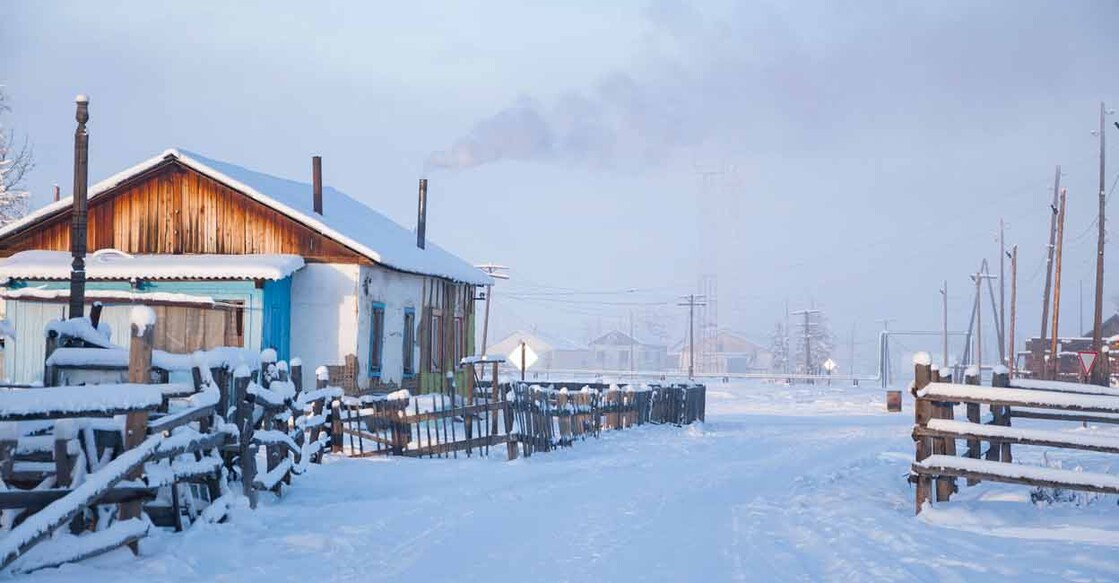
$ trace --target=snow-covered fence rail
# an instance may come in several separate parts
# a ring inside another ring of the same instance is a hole
[[[935,501],[946,502],[957,489],[956,478],[965,478],[969,486],[984,480],[1034,486],[1119,494],[1119,475],[1075,471],[1014,463],[1011,445],[1024,445],[1119,454],[1119,438],[1058,430],[1011,427],[1012,418],[1026,418],[1038,420],[1119,423],[1119,395],[1104,387],[1032,380],[1025,388],[1022,381],[1010,381],[1006,370],[996,370],[990,387],[979,386],[975,375],[965,376],[966,384],[953,384],[923,359],[918,359],[911,391],[916,400],[913,436],[916,446],[916,458],[911,471],[911,479],[916,485],[916,512],[920,513],[924,505],[932,502],[935,481]],[[954,420],[954,406],[965,404],[966,420]],[[956,455],[957,439],[967,444],[962,457]],[[982,406],[990,407],[988,420],[984,423],[979,411]]]
[[[618,430],[649,423],[685,425],[705,418],[705,385],[684,385],[628,387],[584,385],[575,391],[570,389],[579,385],[572,383],[540,386],[523,383],[511,383],[502,390],[514,393],[513,408],[516,424],[516,441],[521,444],[525,457],[535,452],[570,446],[576,441],[598,436],[603,430]]]
[[[133,317],[131,350],[127,351],[70,340],[65,331],[90,327],[81,323],[64,326],[53,336],[56,365],[67,374],[107,370],[113,375],[85,377],[89,381],[126,373],[130,382],[0,390],[0,571],[25,572],[79,560],[128,545],[132,548],[155,526],[180,530],[197,521],[222,521],[236,492],[230,485],[238,481],[253,507],[261,489],[280,495],[283,487],[320,458],[329,440],[325,410],[337,405],[341,391],[322,382],[310,392],[301,388],[301,364],[294,358],[289,376],[287,363],[278,362],[270,349],[258,356],[240,349],[224,348],[187,355],[161,354],[150,349],[154,318],[143,309]],[[163,376],[151,374],[156,362],[166,365],[165,373],[189,373],[189,382],[149,384]],[[126,368],[121,371],[121,356],[127,356]]]

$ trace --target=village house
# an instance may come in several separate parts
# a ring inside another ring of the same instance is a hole
[[[593,356],[590,350],[566,339],[545,334],[534,330],[530,331],[519,330],[511,333],[487,348],[487,354],[507,358],[506,368],[515,369],[520,366],[515,361],[514,355],[523,342],[537,358],[536,362],[526,369],[539,371],[552,370],[587,370],[591,368]]]
[[[736,374],[766,372],[770,369],[773,355],[767,348],[737,333],[727,330],[719,330],[717,334],[710,338],[697,338],[695,348],[696,372],[712,374]],[[686,371],[692,352],[686,339],[676,345],[673,351],[681,371]]]
[[[594,356],[595,367],[602,370],[625,371],[649,371],[660,372],[665,370],[668,360],[667,345],[641,341],[627,333],[617,330],[612,330],[601,335],[590,342],[590,348]]]
[[[318,365],[337,365],[349,375],[347,390],[435,390],[442,386],[460,358],[473,353],[476,287],[491,283],[488,274],[426,240],[426,181],[421,181],[417,230],[412,232],[342,192],[321,183],[321,160],[313,159],[312,185],[268,175],[174,148],[90,187],[88,198],[87,302],[100,302],[115,345],[128,347],[128,308],[137,302],[157,308],[156,348],[181,353],[227,345],[276,350],[280,359],[302,358],[308,387]],[[8,334],[4,352],[4,374],[11,382],[26,383],[42,379],[45,347],[43,332],[49,322],[64,317],[68,296],[72,200],[64,197],[0,229],[0,278]]]

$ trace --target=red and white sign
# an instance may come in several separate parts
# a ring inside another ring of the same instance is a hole
[[[1090,375],[1098,356],[1098,353],[1093,351],[1079,351],[1078,354],[1080,364],[1084,375]]]

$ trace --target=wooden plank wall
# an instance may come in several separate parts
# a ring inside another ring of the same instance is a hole
[[[463,387],[463,379],[455,364],[463,357],[472,353],[474,344],[474,285],[460,284],[434,278],[425,278],[423,286],[423,296],[424,309],[420,318],[420,329],[418,337],[420,341],[420,358],[417,369],[420,376],[420,389],[425,392],[445,390],[445,373],[453,370],[456,374],[456,386]],[[443,362],[439,371],[431,371],[431,327],[432,317],[436,314],[442,315],[442,339],[433,339],[441,344],[443,351]],[[465,349],[455,346],[455,318],[462,318]]]
[[[297,254],[312,262],[353,263],[371,263],[362,256],[271,208],[172,160],[137,178],[91,200],[89,212],[88,239],[89,251],[112,247],[130,253],[177,254],[229,254],[282,253]],[[0,239],[0,257],[31,249],[69,250],[70,213],[68,209],[22,232]]]

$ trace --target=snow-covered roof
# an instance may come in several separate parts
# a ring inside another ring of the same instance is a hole
[[[269,254],[241,255],[213,255],[209,254],[189,255],[132,255],[105,248],[86,257],[86,276],[90,280],[109,279],[115,280],[138,279],[158,280],[167,279],[257,279],[280,280],[304,266],[303,258],[295,255]],[[20,252],[0,261],[0,280],[25,279],[69,280],[72,258],[68,252],[60,251],[30,250]]]
[[[147,305],[191,305],[201,307],[232,307],[232,305],[218,302],[211,297],[169,292],[136,292],[121,290],[85,290],[86,301],[99,301],[109,303],[137,303]],[[15,289],[0,289],[0,298],[8,300],[55,301],[69,300],[69,288],[57,289],[47,289],[43,287],[23,287]],[[1,327],[0,334],[4,334]]]
[[[232,188],[341,243],[375,262],[397,270],[441,277],[461,282],[481,285],[492,284],[492,279],[476,267],[441,248],[429,240],[424,250],[417,247],[414,233],[348,195],[329,186],[323,187],[324,215],[315,214],[312,206],[311,185],[258,172],[180,149],[169,149],[161,154],[98,183],[90,188],[88,195],[91,200],[130,179],[168,160],[174,160]],[[20,230],[40,219],[71,207],[71,197],[47,205],[0,229],[0,237]]]

